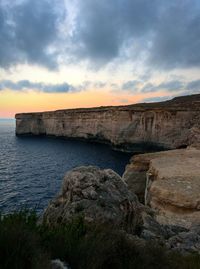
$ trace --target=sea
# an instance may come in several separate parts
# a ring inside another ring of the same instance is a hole
[[[37,213],[41,213],[43,209],[47,206],[49,201],[54,197],[61,187],[63,177],[65,173],[78,166],[89,165],[98,166],[104,169],[110,168],[122,175],[127,164],[132,154],[115,151],[108,145],[75,140],[69,140],[60,138],[27,136],[19,137],[15,135],[15,119],[0,119],[0,212],[4,214],[22,209],[35,209]]]

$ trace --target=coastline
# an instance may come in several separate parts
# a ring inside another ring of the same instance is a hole
[[[28,113],[16,114],[16,135],[42,135],[80,139],[83,139],[111,144],[114,147],[124,150],[132,151],[133,145],[149,145],[161,147],[164,149],[174,149],[187,147],[200,140],[199,132],[200,110],[200,94],[194,96],[190,96],[175,98],[169,101],[162,102],[158,103],[140,104],[125,106],[78,109],[71,109],[40,113]]]
[[[68,139],[74,139],[104,143],[123,151],[131,151],[136,145],[142,147],[145,152],[144,145],[154,146],[154,153],[149,153],[133,156],[127,165],[124,173],[121,179],[126,183],[128,188],[133,194],[138,196],[140,201],[148,207],[154,212],[154,221],[156,221],[161,225],[178,226],[189,229],[195,224],[199,225],[200,221],[198,198],[192,196],[192,193],[197,193],[197,197],[200,190],[200,150],[198,149],[200,144],[200,95],[175,98],[169,101],[159,103],[147,104],[139,104],[127,106],[99,108],[79,109],[74,109],[51,112],[16,114],[16,135],[21,136],[25,135],[62,137]],[[162,146],[165,151],[155,152],[155,148]]]

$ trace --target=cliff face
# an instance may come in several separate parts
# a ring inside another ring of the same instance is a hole
[[[159,223],[182,226],[188,228],[189,228],[194,224],[200,224],[200,150],[193,148],[188,148],[186,149],[182,149],[153,153],[141,154],[133,157],[129,165],[127,165],[126,170],[123,176],[123,180],[127,182],[129,188],[141,198],[143,197],[145,204],[154,209],[156,213],[156,218]]]
[[[140,144],[151,144],[171,148],[183,147],[191,144],[200,139],[200,95],[176,98],[166,102],[147,104],[146,103],[127,106],[91,108],[87,109],[79,109],[61,110],[52,112],[16,114],[16,135],[30,134],[35,135],[47,135],[60,136],[72,138],[78,138],[93,139],[99,141],[106,141],[116,146],[131,150],[132,147]]]
[[[200,189],[200,94],[176,98],[166,102],[146,104],[139,104],[126,106],[63,110],[51,112],[18,114],[16,116],[16,135],[23,135],[29,134],[34,135],[47,135],[60,136],[68,138],[78,138],[91,139],[110,143],[115,146],[127,150],[135,150],[137,145],[141,145],[144,150],[144,145],[149,145],[160,146],[173,149],[194,146],[186,149],[181,149],[170,151],[139,155],[133,157],[130,164],[126,168],[123,178],[127,183],[129,188],[147,205],[155,210],[157,221],[163,224],[169,224],[178,225],[189,228],[194,222],[199,224],[200,216],[200,201],[199,197]]]

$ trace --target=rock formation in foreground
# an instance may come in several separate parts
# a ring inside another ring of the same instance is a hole
[[[89,223],[99,223],[106,224],[121,228],[133,233],[141,221],[141,206],[138,201],[137,196],[129,191],[125,182],[121,178],[120,176],[110,169],[102,170],[96,167],[89,166],[87,167],[78,167],[67,173],[64,178],[61,191],[55,199],[51,201],[43,216],[43,221],[50,225],[55,225],[58,223],[65,223],[83,214],[85,221]]]
[[[90,167],[78,167],[67,173],[64,178],[62,187],[60,192],[55,199],[50,202],[47,208],[44,212],[42,219],[43,223],[54,226],[61,223],[66,223],[77,217],[82,216],[87,224],[106,224],[120,231],[124,231],[130,239],[139,240],[142,244],[149,240],[155,240],[157,243],[164,244],[170,249],[175,249],[184,252],[200,252],[200,225],[192,226],[190,230],[177,225],[162,225],[154,218],[154,214],[151,209],[140,204],[135,194],[131,193],[128,189],[126,184],[120,176],[110,169],[102,170],[96,167],[88,166]]]
[[[83,109],[75,109],[61,110],[52,112],[16,114],[16,135],[30,134],[35,135],[47,135],[60,136],[70,138],[75,138],[90,139],[110,143],[115,147],[118,147],[124,150],[136,150],[136,147],[143,146],[142,147],[150,145],[168,148],[178,148],[187,146],[195,143],[200,142],[200,94],[175,98],[169,101],[157,103],[147,103],[125,106],[91,108]]]
[[[195,148],[189,148],[187,149],[183,149],[137,155],[132,158],[130,163],[126,168],[123,179],[128,185],[130,190],[138,195],[143,202],[156,211],[156,218],[159,223],[173,225],[178,225],[184,227],[189,228],[195,224],[200,224],[200,150]]]

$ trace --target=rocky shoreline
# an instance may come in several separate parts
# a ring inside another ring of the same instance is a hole
[[[66,222],[81,214],[86,222],[107,224],[119,229],[139,240],[155,240],[170,249],[179,250],[184,253],[191,252],[200,253],[200,142],[200,95],[179,97],[166,102],[149,104],[140,104],[128,106],[65,110],[52,112],[19,114],[16,115],[16,135],[49,135],[60,137],[92,140],[109,143],[118,148],[131,151],[135,146],[148,145],[169,148],[173,150],[135,155],[127,166],[122,178],[111,170],[101,170],[95,167],[84,167],[76,168],[66,174],[61,191],[44,212],[42,222],[52,226]]]

